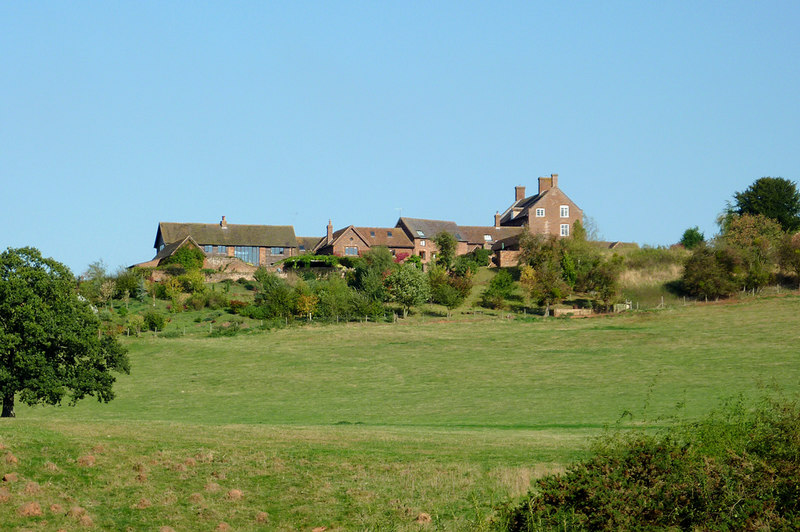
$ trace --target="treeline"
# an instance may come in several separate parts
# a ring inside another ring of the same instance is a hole
[[[794,182],[781,178],[764,177],[757,180],[746,191],[734,193],[734,202],[727,207],[719,219],[720,233],[707,243],[695,227],[686,231],[682,243],[693,251],[686,262],[680,286],[687,294],[700,298],[726,298],[740,291],[757,291],[768,285],[779,283],[793,277],[800,281],[800,236],[797,232],[800,227],[800,195]]]

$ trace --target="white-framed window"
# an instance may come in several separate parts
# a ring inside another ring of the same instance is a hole
[[[569,206],[567,205],[561,205],[560,208],[560,217],[564,218],[569,217]]]
[[[426,247],[426,242],[425,240],[421,240],[420,242],[420,246],[424,247],[425,245]]]
[[[565,237],[569,236],[570,227],[569,224],[561,224],[560,227],[560,236]]]
[[[350,256],[358,256],[358,247],[356,246],[348,246],[346,247],[345,248],[345,255]]]
[[[537,208],[535,211],[535,215],[537,218],[540,217],[545,217],[545,209],[543,208]]]

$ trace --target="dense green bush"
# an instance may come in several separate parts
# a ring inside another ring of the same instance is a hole
[[[487,308],[492,308],[496,309],[505,307],[506,299],[510,296],[514,289],[514,282],[512,274],[506,270],[500,268],[491,280],[488,287],[481,295],[481,305]]]
[[[714,249],[705,245],[699,245],[687,260],[681,280],[682,289],[690,295],[697,297],[712,298],[727,297],[734,293],[738,287],[736,277],[742,269],[741,259],[732,249],[724,248]]]
[[[202,268],[205,257],[203,251],[196,247],[189,245],[184,245],[163,261],[163,264],[177,264],[182,266],[187,271],[198,270]]]
[[[496,528],[509,531],[554,530],[795,530],[800,529],[800,410],[797,405],[768,403],[754,412],[746,410],[741,404],[734,404],[700,422],[677,427],[658,435],[639,433],[616,436],[598,444],[593,457],[570,467],[565,474],[548,476],[536,481],[534,489],[519,503],[506,505],[500,509]]]
[[[149,310],[143,315],[144,321],[144,325],[147,330],[156,331],[160,331],[164,329],[167,320],[164,315],[154,310]]]

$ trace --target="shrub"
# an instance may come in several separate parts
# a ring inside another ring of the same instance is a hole
[[[504,307],[506,299],[510,296],[514,288],[514,282],[512,274],[506,270],[500,269],[495,275],[490,282],[488,287],[481,295],[481,305],[488,308],[500,309]]]
[[[144,325],[147,330],[156,331],[160,331],[165,327],[166,321],[165,316],[158,312],[154,310],[150,310],[144,314]]]
[[[182,290],[188,293],[202,293],[206,291],[205,276],[198,270],[194,270],[178,277],[178,282],[181,284]]]
[[[500,510],[497,528],[510,531],[535,530],[625,530],[787,530],[800,528],[800,486],[800,410],[796,404],[767,403],[752,413],[736,404],[697,423],[680,426],[655,435],[641,433],[618,435],[598,444],[593,457],[569,467],[564,475],[553,475],[537,480],[534,488],[519,504],[508,504]]]
[[[704,234],[700,232],[699,227],[695,226],[686,230],[683,234],[680,242],[685,248],[690,250],[695,248],[705,240]]]
[[[203,294],[195,293],[186,301],[186,306],[194,310],[201,310],[206,306],[207,300]]]
[[[228,301],[226,297],[222,294],[213,291],[205,294],[206,306],[211,309],[216,310],[228,306]]]
[[[488,249],[481,248],[477,248],[472,251],[465,256],[470,259],[476,263],[480,267],[486,267],[489,265],[492,252]]]
[[[741,259],[729,248],[715,249],[702,245],[694,250],[692,254],[687,260],[681,280],[681,285],[684,291],[691,295],[698,297],[712,298],[727,297],[734,293],[737,289],[736,274],[741,268]]]
[[[199,270],[203,265],[205,259],[205,255],[201,249],[188,245],[184,245],[184,246],[175,251],[171,256],[164,260],[164,263],[169,264],[177,264],[183,267],[186,271]]]
[[[231,312],[235,313],[240,313],[241,310],[249,306],[249,304],[243,301],[237,300],[230,300],[228,304]]]

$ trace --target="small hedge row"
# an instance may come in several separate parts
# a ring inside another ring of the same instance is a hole
[[[800,410],[796,404],[768,403],[751,413],[738,406],[700,422],[678,428],[656,436],[637,434],[617,437],[599,446],[594,457],[570,467],[565,474],[548,476],[537,481],[534,488],[521,503],[505,505],[499,512],[498,529],[513,531],[548,530],[631,530],[654,529],[709,530],[800,530]]]

